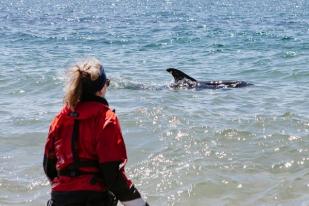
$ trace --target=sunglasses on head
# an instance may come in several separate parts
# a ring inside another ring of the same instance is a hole
[[[105,85],[108,87],[110,86],[110,79],[106,79]]]

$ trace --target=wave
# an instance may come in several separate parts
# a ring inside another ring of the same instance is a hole
[[[161,90],[167,88],[169,87],[166,85],[161,85],[150,83],[149,84],[143,83],[139,83],[135,81],[133,81],[126,79],[114,78],[116,79],[112,79],[111,84],[111,88],[114,89],[120,89],[137,90]]]

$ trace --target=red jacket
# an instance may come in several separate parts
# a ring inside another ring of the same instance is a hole
[[[126,150],[118,119],[114,112],[105,104],[102,97],[103,101],[86,101],[78,103],[75,111],[76,117],[71,116],[72,112],[66,105],[51,123],[45,147],[44,158],[44,170],[52,185],[52,191],[80,191],[78,190],[103,191],[109,188],[102,182],[90,183],[94,176],[91,174],[86,174],[75,177],[65,176],[60,176],[59,171],[64,170],[70,166],[74,160],[72,152],[72,137],[74,120],[79,119],[79,133],[77,142],[78,154],[81,161],[88,160],[96,161],[101,165],[107,164],[111,162],[120,162],[117,166],[122,177],[124,184],[128,188],[132,187],[132,182],[126,177],[124,167],[127,160]],[[89,171],[98,172],[99,168],[93,167],[82,167],[80,171]]]

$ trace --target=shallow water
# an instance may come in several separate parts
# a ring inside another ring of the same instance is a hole
[[[0,6],[0,191],[0,205],[43,205],[49,197],[49,184],[42,171],[42,159],[43,147],[50,121],[59,110],[62,104],[64,77],[65,70],[76,61],[86,56],[95,56],[101,59],[112,82],[107,98],[120,118],[129,156],[127,171],[146,199],[153,205],[292,205],[309,206],[309,112],[308,107],[309,89],[309,5],[307,1],[298,0],[291,2],[286,0],[238,1],[203,1],[195,0],[137,1],[133,0],[119,1],[20,1],[2,0]],[[246,88],[211,90],[175,90],[168,88],[173,78],[164,70],[169,67],[177,67],[198,80],[242,79],[255,85]]]

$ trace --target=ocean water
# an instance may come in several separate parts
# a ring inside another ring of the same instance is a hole
[[[244,206],[248,205],[309,206],[309,2],[305,0],[238,0],[159,0],[155,1],[141,0],[108,0],[104,1],[68,0],[0,0],[0,206],[19,205],[44,205],[49,197],[50,186],[42,171],[43,147],[50,122],[62,105],[65,70],[82,58],[95,56],[103,62],[107,74],[112,80],[107,96],[111,106],[116,109],[121,122],[129,157],[127,172],[150,205],[157,206],[209,206]],[[164,70],[169,67],[179,68],[198,80],[243,80],[255,84],[251,87],[236,89],[200,90],[173,89],[168,88],[173,78]]]

